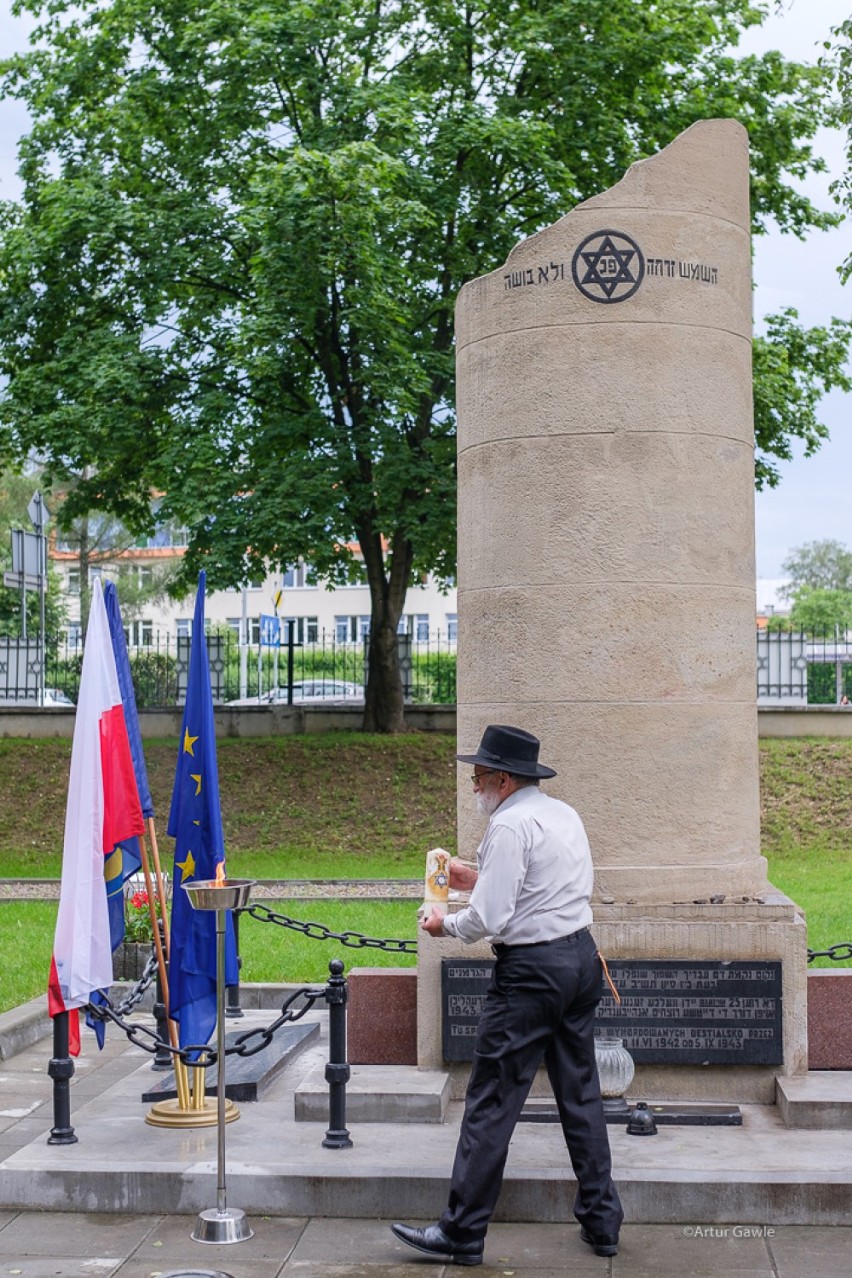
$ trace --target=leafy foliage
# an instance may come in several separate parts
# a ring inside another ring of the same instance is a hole
[[[790,616],[794,628],[809,633],[834,633],[835,627],[843,631],[852,628],[852,590],[832,590],[803,586],[796,592]]]
[[[852,552],[844,544],[832,539],[822,539],[794,548],[782,564],[782,570],[789,579],[782,592],[788,597],[795,595],[804,589],[827,591],[852,592]]]
[[[19,473],[10,468],[0,473],[0,574],[11,568],[12,559],[10,531],[14,528],[22,528],[30,533],[34,530],[26,509],[34,493],[40,486],[40,476],[36,473]],[[45,604],[45,622],[48,649],[55,648],[61,634],[65,616],[61,599],[58,575],[48,566],[48,588]],[[16,638],[21,635],[21,600],[19,591],[4,586],[0,579],[0,634]],[[40,603],[37,591],[26,591],[26,611],[27,633],[31,637],[37,633],[40,622]]]
[[[830,432],[818,417],[819,400],[831,389],[852,390],[852,377],[848,372],[847,360],[852,323],[834,317],[828,325],[804,329],[797,324],[798,312],[788,307],[778,315],[767,317],[765,334],[754,338],[753,346],[756,485],[758,489],[777,486],[780,476],[775,460],[791,460],[794,440],[803,441],[805,457],[813,456]]]
[[[149,527],[151,487],[167,493],[162,510],[192,527],[185,580],[203,563],[212,587],[244,582],[267,562],[284,565],[304,555],[324,579],[342,580],[352,571],[352,542],[360,544],[373,601],[365,726],[395,731],[403,722],[395,633],[408,585],[421,570],[447,579],[454,570],[454,431],[453,302],[464,281],[500,266],[515,242],[618,179],[632,162],[657,151],[696,119],[734,115],[748,127],[752,149],[754,229],[773,221],[796,235],[834,221],[801,194],[796,180],[823,167],[810,144],[825,117],[828,70],[787,63],[776,53],[738,58],[729,51],[743,28],[761,21],[764,10],[746,0],[490,0],[229,0],[18,0],[41,20],[34,51],[7,64],[6,91],[25,100],[35,123],[20,148],[25,200],[0,212],[0,370],[9,379],[0,415],[0,452],[39,450],[56,479],[87,470],[69,498],[70,515],[105,506],[134,528]],[[759,483],[778,480],[771,463],[798,434],[812,450],[824,433],[814,413],[821,387],[835,383],[841,328],[800,333],[788,311],[759,347]]]

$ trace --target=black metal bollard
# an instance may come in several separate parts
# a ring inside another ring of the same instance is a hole
[[[239,947],[239,917],[241,911],[237,909],[232,912],[236,954],[237,974],[237,984],[226,987],[226,1004],[224,1014],[226,1018],[234,1019],[242,1018],[244,1014],[240,1002],[241,995],[240,974],[242,963]]]
[[[322,1142],[323,1147],[333,1149],[350,1148],[353,1144],[346,1126],[346,1085],[350,1076],[350,1067],[346,1059],[346,1006],[348,995],[347,983],[343,975],[344,963],[339,958],[329,962],[330,976],[325,993],[329,1011],[329,1059],[325,1071],[325,1078],[329,1085],[329,1127]]]
[[[69,1052],[69,1012],[58,1013],[53,1019],[53,1056],[48,1065],[48,1073],[53,1082],[53,1097],[54,1123],[47,1141],[51,1145],[59,1145],[77,1143],[78,1139],[71,1124],[70,1117],[70,1081],[74,1074],[74,1063]]]
[[[153,1008],[157,1037],[161,1044],[168,1042],[168,1026],[166,1014],[166,1007],[161,974],[158,966],[156,981],[156,992]],[[151,1067],[154,1071],[166,1071],[175,1068],[172,1055],[165,1046],[158,1046]],[[161,946],[165,946],[164,929],[161,919],[158,924],[160,933]]]

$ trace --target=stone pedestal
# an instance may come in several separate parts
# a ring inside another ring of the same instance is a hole
[[[514,248],[504,268],[466,284],[456,304],[459,477],[459,747],[473,750],[488,722],[516,724],[542,738],[541,759],[559,772],[544,788],[576,807],[586,824],[595,860],[597,936],[611,957],[673,959],[760,956],[784,961],[784,1071],[805,1069],[805,930],[793,904],[761,904],[771,894],[760,849],[756,697],[750,231],[747,134],[737,122],[720,120],[696,123],[659,154],[632,167],[622,181]],[[648,1095],[773,1099],[757,1071],[723,1085],[692,1068],[679,1083],[670,1069]],[[425,1011],[440,947],[423,944],[420,973],[420,1063],[434,1063],[434,1025]],[[459,850],[472,856],[481,833],[465,772],[460,775]],[[713,898],[713,920],[699,912]]]

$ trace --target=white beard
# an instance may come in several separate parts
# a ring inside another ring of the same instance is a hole
[[[477,792],[475,796],[475,801],[477,810],[480,815],[490,818],[500,805],[501,801],[498,794],[490,792]]]

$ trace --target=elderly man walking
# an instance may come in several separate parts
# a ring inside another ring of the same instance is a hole
[[[538,1067],[545,1062],[578,1186],[573,1206],[583,1240],[602,1256],[616,1255],[623,1212],[611,1174],[611,1158],[595,1060],[593,1022],[602,989],[602,965],[590,930],[593,869],[588,841],[580,817],[570,806],[541,792],[539,781],[557,774],[538,762],[540,743],[535,736],[519,728],[493,724],[486,729],[476,754],[458,754],[459,761],[472,764],[475,803],[490,822],[477,852],[477,870],[454,859],[450,864],[450,886],[472,890],[469,906],[446,918],[436,909],[420,926],[433,937],[452,935],[467,943],[489,939],[497,959],[479,1027],[447,1207],[437,1223],[421,1229],[395,1222],[391,1228],[398,1239],[440,1262],[471,1266],[482,1264],[486,1232],[498,1199],[509,1142]]]

